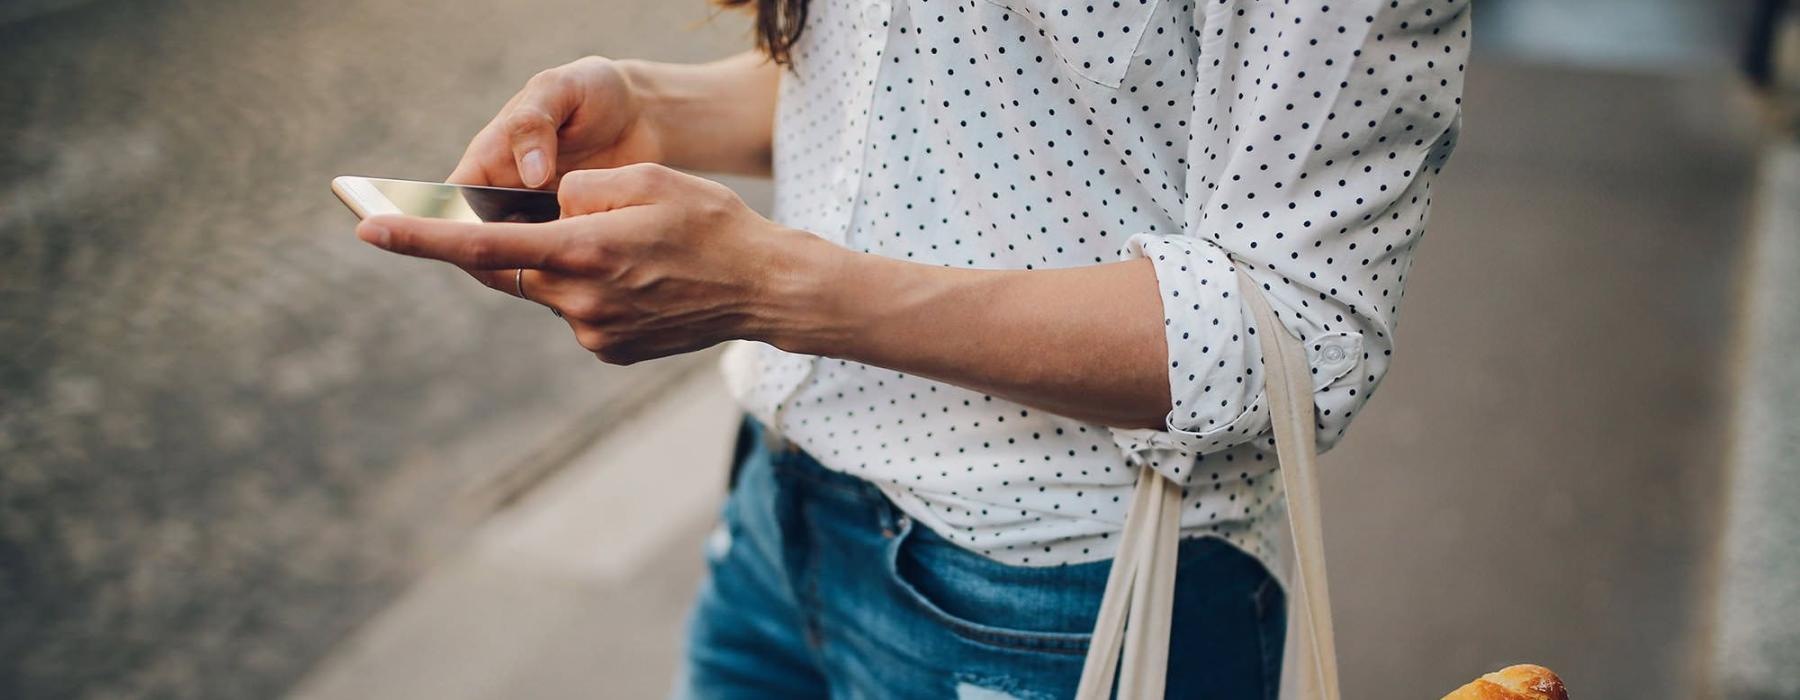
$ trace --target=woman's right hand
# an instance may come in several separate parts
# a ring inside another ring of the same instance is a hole
[[[588,57],[536,74],[474,138],[449,179],[450,183],[511,187],[553,188],[564,173],[582,169],[609,168],[639,162],[661,162],[663,152],[657,133],[643,116],[643,105],[621,63],[604,58]]]

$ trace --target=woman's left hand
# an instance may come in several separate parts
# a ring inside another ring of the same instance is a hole
[[[377,216],[360,223],[356,232],[362,240],[396,253],[448,262],[464,269],[493,289],[527,298],[556,310],[570,325],[579,343],[607,363],[624,364],[697,350],[730,339],[744,338],[774,343],[801,328],[818,325],[807,305],[794,301],[809,296],[812,275],[842,250],[807,233],[782,227],[758,215],[724,185],[658,165],[642,164],[613,169],[576,171],[563,176],[558,192],[563,219],[545,224],[473,223],[400,216]]]

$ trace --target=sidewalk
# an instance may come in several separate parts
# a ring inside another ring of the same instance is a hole
[[[1800,142],[1770,148],[1763,167],[1763,195],[1749,265],[1745,307],[1741,314],[1742,332],[1732,435],[1732,473],[1722,550],[1713,654],[1718,698],[1800,697],[1800,636],[1792,614],[1800,608],[1800,514],[1800,435],[1800,367],[1792,355],[1800,339],[1800,262]]]
[[[726,395],[716,370],[709,366],[695,372],[523,499],[485,523],[462,551],[453,554],[336,650],[288,696],[293,700],[464,700],[514,698],[613,697],[646,698],[665,695],[678,653],[680,624],[701,572],[701,542],[724,490],[725,473],[738,413]]]

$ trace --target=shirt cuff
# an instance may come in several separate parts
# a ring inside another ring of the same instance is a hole
[[[1154,265],[1164,312],[1171,406],[1162,429],[1111,429],[1114,442],[1132,464],[1149,466],[1185,485],[1196,471],[1193,466],[1200,457],[1250,441],[1268,430],[1270,423],[1263,383],[1259,334],[1250,331],[1251,312],[1243,305],[1234,265],[1223,250],[1203,240],[1177,235],[1137,234],[1121,250],[1122,258],[1148,258]],[[1305,345],[1317,392],[1352,370],[1362,357],[1362,336],[1357,332],[1316,333]]]

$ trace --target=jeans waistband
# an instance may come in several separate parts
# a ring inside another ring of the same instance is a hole
[[[765,451],[770,457],[770,462],[779,477],[802,482],[814,495],[858,504],[888,506],[889,501],[879,488],[870,482],[852,475],[827,468],[811,455],[789,442],[784,441],[778,445],[768,440],[766,427],[754,418],[746,417],[740,429],[736,464],[741,466],[751,450]]]

